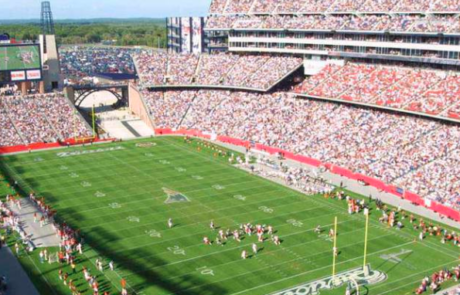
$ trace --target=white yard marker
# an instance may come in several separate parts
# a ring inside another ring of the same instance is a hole
[[[156,230],[148,230],[150,231],[145,231],[146,234],[153,238],[161,238],[161,233],[160,233]]]
[[[106,196],[107,195],[99,191],[98,190],[95,194],[95,195],[97,198],[101,198]]]
[[[242,195],[234,195],[234,198],[241,201],[246,201],[246,197]]]
[[[198,268],[195,270],[198,271],[203,275],[209,275],[214,276],[214,274],[213,270],[209,268],[206,266]]]
[[[265,213],[266,213],[270,214],[274,212],[275,211],[271,208],[269,208],[265,206],[262,206],[258,208],[260,210]]]
[[[221,190],[225,189],[225,187],[221,185],[215,185],[211,187],[217,190]]]
[[[134,216],[130,216],[126,219],[130,222],[135,222],[139,223],[140,222],[140,218]]]
[[[112,203],[108,205],[110,208],[114,209],[118,209],[122,207],[119,203]]]
[[[288,223],[296,227],[303,227],[303,223],[294,219],[291,219],[287,220],[287,222]]]
[[[80,184],[84,187],[91,187],[92,186],[91,183],[87,182],[88,181],[84,181]]]
[[[180,248],[179,246],[176,246],[172,247],[168,247],[167,250],[171,252],[175,255],[184,255],[185,257],[186,253],[185,255],[185,250]]]

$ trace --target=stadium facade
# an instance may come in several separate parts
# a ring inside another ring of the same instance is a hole
[[[181,53],[193,53],[197,54],[206,52],[209,53],[227,51],[228,46],[225,32],[217,31],[212,31],[206,32],[204,28],[207,18],[205,17],[172,17],[166,19],[167,25],[167,30],[168,42],[167,46],[168,52]],[[225,39],[222,39],[222,33],[224,33],[223,38]]]
[[[211,32],[216,30],[229,32],[229,51],[235,52],[283,53],[304,55],[307,59],[352,58],[375,60],[390,60],[400,62],[411,62],[459,66],[460,38],[460,28],[458,14],[460,9],[457,4],[444,5],[438,1],[431,5],[422,2],[417,4],[406,1],[352,1],[328,1],[318,4],[314,1],[263,1],[259,0],[241,1],[228,1],[214,0],[211,6],[205,31]]]

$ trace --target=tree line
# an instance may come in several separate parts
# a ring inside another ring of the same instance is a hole
[[[114,41],[113,45],[124,46],[135,46],[166,47],[167,39],[166,24],[164,20],[154,20],[150,21],[142,21],[136,22],[128,21],[124,22],[102,23],[85,22],[75,23],[55,23],[55,31],[58,44],[96,44],[109,41],[110,42]],[[0,25],[0,33],[7,33],[13,38],[20,40],[27,40],[31,41],[38,40],[38,37],[41,33],[41,28],[39,23],[31,23],[27,24],[6,24]]]

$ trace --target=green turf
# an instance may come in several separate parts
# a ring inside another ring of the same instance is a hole
[[[17,70],[37,69],[41,67],[40,62],[38,47],[36,46],[24,45],[26,46],[0,46],[0,71]],[[27,52],[32,53],[33,58],[30,63],[25,62],[20,58],[22,54]]]
[[[327,231],[332,225],[334,217],[338,216],[339,224],[337,272],[341,272],[363,266],[364,219],[362,215],[347,215],[345,202],[326,199],[320,196],[307,196],[230,166],[227,158],[213,156],[214,151],[203,148],[198,152],[196,144],[185,144],[182,138],[159,138],[12,156],[2,158],[3,170],[19,180],[25,190],[34,190],[57,210],[58,218],[81,230],[90,247],[80,262],[88,266],[98,257],[115,261],[117,272],[106,271],[98,277],[113,294],[119,287],[120,276],[127,279],[130,289],[138,294],[236,294],[253,295],[270,293],[329,276],[332,270],[332,243],[314,234],[313,230],[319,223]],[[452,245],[442,245],[437,238],[432,237],[422,242],[413,242],[418,233],[408,226],[402,230],[390,229],[378,222],[379,213],[373,211],[369,236],[368,261],[374,269],[385,273],[389,278],[380,284],[367,286],[369,294],[411,294],[423,277],[444,267],[450,267],[458,263],[458,250]],[[256,237],[247,237],[239,244],[232,240],[223,246],[205,246],[202,242],[204,235],[214,239],[217,234],[208,228],[211,219],[218,227],[235,229],[240,223],[273,224],[283,242],[279,247],[268,241],[259,246],[264,248],[259,254],[246,260],[239,258],[243,249],[250,250],[250,245],[256,241]],[[50,287],[58,294],[70,294],[57,278],[58,266],[46,268],[36,263],[36,257],[32,257],[34,272],[46,280],[38,283],[41,291]],[[58,158],[57,153],[103,149],[120,146],[124,149]],[[168,197],[163,187],[186,196],[191,202],[165,203]],[[399,253],[402,249],[413,251],[403,256],[401,263],[393,263],[380,258],[382,254]],[[322,289],[321,294],[344,294],[344,287],[327,291]],[[81,289],[87,289],[81,275],[74,275],[74,279],[81,284]],[[137,147],[138,142],[156,142],[153,147]],[[169,230],[167,226],[167,218],[173,218],[176,226]],[[128,222],[129,217],[139,218],[139,222]],[[236,199],[234,195],[243,195],[246,200]]]

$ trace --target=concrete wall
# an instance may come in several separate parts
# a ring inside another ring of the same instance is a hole
[[[138,90],[134,85],[130,83],[128,91],[129,91],[129,108],[131,112],[139,117],[148,126],[154,131],[155,127],[152,119],[149,114],[147,106],[146,106],[141,94]]]
[[[46,91],[50,91],[52,88],[52,83],[57,81],[59,89],[62,85],[60,71],[60,64],[56,40],[54,35],[40,35],[39,39],[40,39],[41,48],[42,62],[43,66],[47,66],[48,69],[43,71],[44,87]]]

